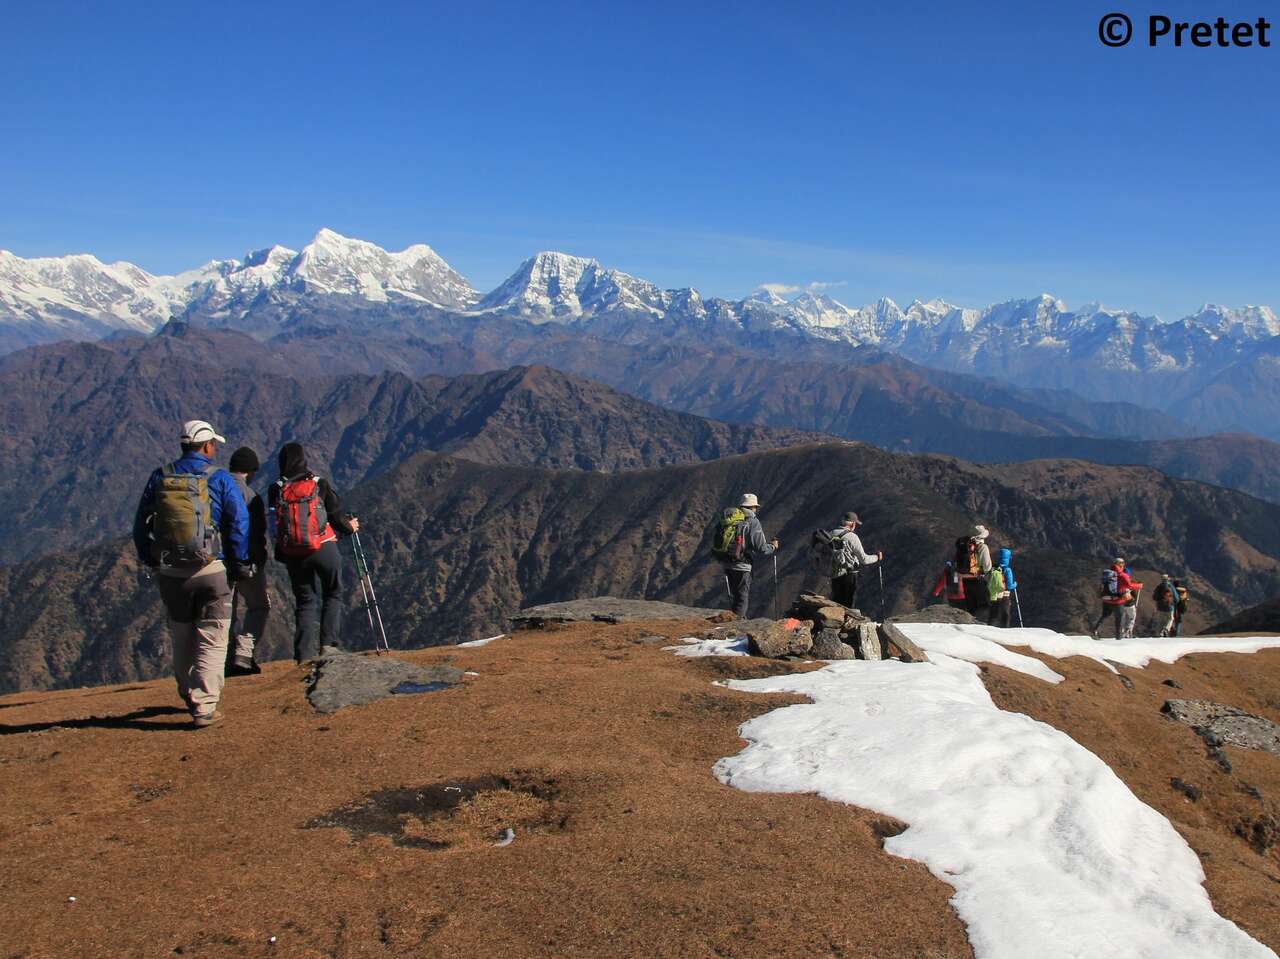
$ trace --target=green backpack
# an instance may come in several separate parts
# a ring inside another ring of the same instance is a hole
[[[152,556],[160,566],[173,568],[202,567],[215,559],[221,547],[218,531],[214,527],[208,485],[209,478],[218,468],[211,465],[199,473],[180,473],[170,464],[163,468],[155,494],[155,508],[151,520]]]
[[[723,511],[718,521],[714,535],[712,549],[713,554],[723,562],[740,562],[746,553],[745,533],[748,516],[744,510],[734,507],[727,507]]]
[[[992,568],[986,576],[988,592],[990,601],[996,601],[1002,593],[1006,592],[1007,588],[1001,567],[996,566]]]

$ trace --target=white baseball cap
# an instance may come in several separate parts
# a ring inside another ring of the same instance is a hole
[[[209,423],[205,421],[196,420],[186,422],[183,427],[183,432],[179,442],[186,444],[202,444],[212,441],[225,444],[225,438],[217,433]]]

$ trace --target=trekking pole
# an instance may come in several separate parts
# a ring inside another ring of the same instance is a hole
[[[779,593],[778,582],[777,562],[776,551],[773,555],[773,574],[774,596],[774,618],[776,621],[779,617],[779,601],[778,597]]]
[[[885,597],[883,577],[883,561],[881,560],[876,565],[879,579],[880,601],[880,621],[884,622],[885,602]]]
[[[1016,586],[1012,591],[1020,629],[1024,627],[1020,606],[1020,602],[1018,596],[1018,592]]]
[[[358,532],[352,533],[353,555],[365,602],[366,613],[375,642],[375,650],[379,655],[390,650],[378,602],[367,563]],[[374,625],[376,615],[376,630]]]

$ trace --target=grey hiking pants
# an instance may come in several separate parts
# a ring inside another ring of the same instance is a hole
[[[219,702],[223,685],[231,614],[231,592],[224,563],[215,561],[187,576],[161,571],[154,578],[166,609],[171,638],[174,673],[179,695],[187,705],[193,718],[213,714]]]
[[[253,660],[256,642],[262,638],[271,607],[267,584],[267,574],[264,566],[260,566],[253,578],[236,582],[233,587],[232,618],[234,623],[237,610],[243,608],[243,617],[239,630],[235,631],[232,655],[238,658]]]
[[[1114,620],[1115,632],[1115,639],[1125,638],[1126,607],[1121,604],[1104,603],[1102,612],[1091,631],[1095,635],[1099,634],[1104,622],[1110,617]],[[1136,615],[1136,606],[1132,608]]]

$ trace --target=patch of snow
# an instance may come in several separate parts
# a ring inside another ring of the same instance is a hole
[[[685,637],[678,640],[685,645],[664,647],[664,651],[674,651],[676,655],[686,657],[735,656],[749,656],[747,636],[738,636],[727,639],[700,639],[693,637]]]
[[[490,637],[456,644],[456,648],[473,648],[482,647],[500,639],[504,638],[508,635],[506,633]]]
[[[1171,664],[1183,656],[1196,653],[1254,653],[1267,648],[1280,648],[1280,637],[1222,637],[1204,636],[1155,639],[1097,640],[1082,636],[1069,636],[1038,628],[1010,629],[979,625],[931,624],[898,624],[906,635],[928,652],[936,651],[973,663],[986,662],[1005,666],[1052,683],[1060,682],[1063,678],[1037,659],[1007,651],[1006,646],[1030,647],[1033,651],[1060,659],[1077,656],[1093,659],[1114,672],[1113,663],[1144,669],[1152,659]]]
[[[979,959],[1074,957],[1276,957],[1272,951],[1214,912],[1198,858],[1164,817],[1140,801],[1103,762],[1064,733],[1024,715],[1002,711],[992,703],[975,666],[935,650],[931,664],[843,661],[810,673],[727,683],[731,688],[758,693],[798,692],[813,702],[781,708],[743,724],[739,732],[750,744],[738,755],[718,761],[714,772],[726,784],[749,791],[809,793],[870,809],[909,823],[908,830],[884,842],[887,853],[920,861],[956,890],[952,901]]]

